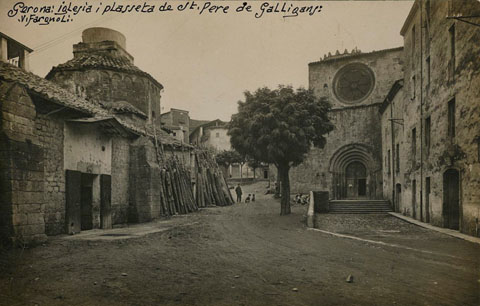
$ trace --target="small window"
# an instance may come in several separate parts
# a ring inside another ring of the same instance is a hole
[[[430,85],[431,77],[431,66],[430,57],[429,55],[426,59],[426,71],[427,69],[426,73],[427,83],[426,85],[428,86]]]
[[[455,42],[455,24],[453,24],[449,29],[450,49],[450,60],[449,67],[450,77],[453,78],[454,78],[455,70],[456,63],[455,62],[456,51]]]
[[[396,147],[396,171],[397,173],[400,172],[400,158],[399,145],[397,142]]]
[[[415,99],[416,95],[416,79],[415,74],[413,77],[412,75],[411,90],[412,100]]]
[[[448,135],[452,141],[455,137],[455,124],[456,126],[455,117],[455,98],[454,98],[448,102]]]
[[[412,157],[412,161],[415,162],[416,154],[416,143],[417,145],[416,138],[416,128],[413,128],[411,138],[412,136],[411,144],[412,146],[411,151]]]
[[[478,137],[477,140],[477,154],[478,162],[480,162],[480,137]]]
[[[431,118],[430,116],[425,119],[425,131],[424,129],[425,137],[425,143],[426,155],[429,155],[430,151],[431,137]]]
[[[155,118],[156,114],[155,115],[155,111],[152,111],[152,118]]]
[[[220,133],[218,131],[216,134],[216,138],[219,138],[220,137]]]
[[[411,57],[412,65],[412,69],[415,68],[415,59],[416,49],[415,51],[416,45],[416,31],[415,26],[412,27],[411,36],[411,50],[412,52]]]
[[[426,9],[427,21],[430,22],[431,12],[431,5],[430,0],[426,0],[426,4],[425,5]]]
[[[391,158],[391,152],[392,151],[388,150],[387,163],[387,173],[390,174],[391,172],[391,162],[390,164]]]
[[[176,132],[173,132],[173,136],[176,136]]]

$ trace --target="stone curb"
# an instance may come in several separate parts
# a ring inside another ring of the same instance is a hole
[[[460,233],[460,232],[454,230],[436,227],[431,225],[414,219],[409,217],[407,217],[399,213],[391,212],[388,213],[393,216],[403,220],[409,223],[438,232],[444,234],[457,238],[465,240],[473,243],[480,244],[480,238],[475,237]]]
[[[314,228],[315,226],[315,221],[314,204],[313,193],[314,192],[310,191],[310,197],[308,209],[307,214],[307,227],[310,228]]]

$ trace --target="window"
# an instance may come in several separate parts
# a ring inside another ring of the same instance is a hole
[[[411,57],[412,65],[412,69],[415,68],[415,59],[416,37],[416,31],[415,26],[412,27],[411,36],[411,50],[412,52]]]
[[[152,118],[155,118],[155,111],[152,111]]]
[[[455,98],[454,98],[448,102],[448,135],[452,141],[455,137]]]
[[[412,137],[411,143],[412,147],[411,150],[413,166],[415,164],[416,152],[416,128],[413,128],[411,137]]]
[[[392,151],[388,150],[387,163],[386,168],[387,166],[387,173],[390,174],[391,172],[391,162],[390,164],[391,156],[391,152]]]
[[[417,204],[416,199],[416,180],[413,180],[412,183],[412,216],[415,220],[416,218],[416,208]]]
[[[428,156],[430,151],[431,135],[431,118],[430,116],[425,119],[425,127],[424,131],[425,135],[425,143],[426,155]]]
[[[400,158],[399,149],[399,145],[397,142],[396,147],[396,158],[395,163],[396,161],[396,167],[395,171],[398,173],[400,170]]]
[[[430,57],[429,55],[426,59],[426,76],[427,80],[426,85],[428,86],[430,85],[431,75],[431,68]]]
[[[425,8],[426,8],[427,21],[430,22],[431,12],[431,5],[430,0],[426,0]]]
[[[220,133],[218,131],[216,134],[216,138],[219,138],[220,137]]]
[[[412,100],[414,100],[416,96],[416,80],[415,76],[412,76],[411,89]]]
[[[478,162],[480,162],[480,137],[478,137],[477,140],[477,154]]]
[[[449,67],[450,77],[453,78],[455,73],[455,64],[456,66],[455,59],[455,24],[453,24],[449,29],[450,49],[450,58]]]

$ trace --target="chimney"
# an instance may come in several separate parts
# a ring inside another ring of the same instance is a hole
[[[24,45],[12,38],[0,32],[0,60],[11,64],[21,68],[27,71],[30,71],[29,62],[29,55],[33,50]]]

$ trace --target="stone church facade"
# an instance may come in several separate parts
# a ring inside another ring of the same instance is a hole
[[[305,193],[311,190],[329,190],[331,199],[383,199],[381,136],[380,124],[381,120],[379,109],[393,82],[402,77],[403,57],[403,48],[390,49],[367,53],[362,53],[357,50],[326,57],[322,60],[309,64],[309,86],[318,97],[327,97],[332,105],[330,117],[335,129],[327,135],[327,142],[323,149],[312,149],[305,161],[301,165],[290,170],[292,191]]]

